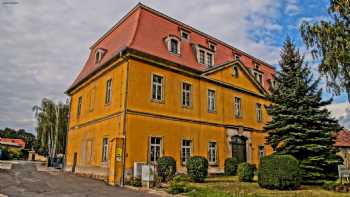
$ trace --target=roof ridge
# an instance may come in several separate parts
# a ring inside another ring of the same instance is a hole
[[[142,3],[138,3],[136,7],[140,7],[147,10],[148,11],[173,22],[186,27],[191,30],[203,36],[219,43],[240,53],[253,59],[254,60],[264,64],[270,67],[275,70],[275,67],[268,63],[263,60],[262,60],[251,55],[246,52],[235,47],[215,37],[203,32],[203,31],[197,29],[178,20],[165,14],[146,5]]]

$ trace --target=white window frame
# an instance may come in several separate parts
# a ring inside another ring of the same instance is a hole
[[[264,78],[263,73],[262,73],[258,71],[253,70],[252,72],[254,77],[257,81],[259,83],[262,85],[263,85]]]
[[[204,48],[197,45],[196,44],[197,58],[197,62],[200,64],[207,65],[205,66],[211,67],[215,65],[215,61],[214,63],[215,58],[214,57],[215,53],[209,50]],[[201,52],[204,52],[204,62],[202,61]],[[211,58],[211,61],[208,61],[209,57],[210,54]],[[212,64],[209,64],[210,63]]]
[[[192,84],[187,82],[182,82],[182,91],[181,98],[182,106],[185,107],[191,107],[192,105]],[[188,85],[189,87],[189,89],[188,90],[183,86]]]
[[[208,48],[211,50],[216,51],[216,45],[210,42],[209,41]]]
[[[181,142],[181,163],[182,165],[186,165],[186,164],[188,160],[192,155],[192,140],[188,139],[183,139]],[[184,145],[185,140],[186,141],[191,143],[188,145]]]
[[[199,60],[200,65],[201,64],[205,64],[206,60],[206,54],[205,56],[206,52],[204,50],[200,49],[199,52],[199,58],[198,56]]]
[[[259,154],[258,152],[259,156],[258,154],[260,160],[262,158],[265,156],[265,146],[260,144],[258,147]]]
[[[152,101],[160,102],[164,101],[164,85],[165,77],[159,74],[156,74],[152,73],[151,82],[151,97]],[[161,78],[161,82],[156,82],[154,81],[155,77],[159,77]],[[158,98],[159,94],[160,94],[160,99]],[[155,97],[153,96],[154,94],[155,96]],[[160,93],[159,92],[160,90]]]
[[[155,163],[158,159],[162,157],[163,153],[162,154],[163,150],[163,146],[162,148],[163,144],[162,142],[163,138],[162,137],[152,136],[151,136],[149,140],[150,140],[149,145],[150,146],[149,149],[149,160],[150,162],[154,162]],[[155,143],[152,143],[152,139],[159,139],[159,144]],[[159,147],[159,156],[157,159],[157,150]],[[152,153],[153,151],[153,154],[154,158],[152,158]],[[153,150],[152,149],[152,147],[154,147]]]
[[[211,113],[216,112],[216,91],[212,89],[208,89],[207,93],[208,107],[208,112],[210,112]]]
[[[241,55],[237,54],[234,54],[235,61],[236,60],[241,60]]]
[[[190,33],[186,31],[182,30],[181,29],[180,34],[182,39],[186,40],[190,40]],[[186,38],[182,35],[186,34],[187,36],[187,38]]]
[[[105,103],[106,105],[111,103],[112,99],[112,84],[113,82],[111,78],[106,81],[105,97]]]
[[[181,44],[180,39],[176,38],[178,37],[172,36],[168,36],[166,40],[167,46],[169,53],[176,55],[180,55],[181,53],[181,48],[180,50]],[[175,54],[172,50],[172,40],[176,41],[177,43],[177,51]]]
[[[256,118],[257,122],[262,122],[262,105],[260,103],[256,103]]]
[[[242,116],[242,108],[241,110],[242,106],[242,99],[239,97],[234,97],[234,114],[235,118],[241,118]],[[240,102],[237,102],[238,101]]]
[[[102,162],[107,162],[109,158],[108,159],[109,144],[108,137],[104,137],[102,140]]]
[[[100,63],[106,51],[103,49],[100,48],[96,50],[95,55],[95,63]]]
[[[208,163],[211,165],[213,165],[217,164],[218,159],[217,158],[217,152],[218,154],[217,147],[217,142],[213,141],[209,141],[208,144]],[[214,144],[216,146],[210,146]]]

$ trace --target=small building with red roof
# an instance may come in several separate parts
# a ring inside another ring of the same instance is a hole
[[[340,150],[339,154],[344,160],[344,165],[350,168],[350,131],[343,129],[337,133],[335,146]]]
[[[0,145],[11,147],[19,148],[24,149],[26,144],[24,140],[23,139],[9,138],[1,138],[0,136]]]

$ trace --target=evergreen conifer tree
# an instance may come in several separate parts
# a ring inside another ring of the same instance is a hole
[[[281,52],[281,59],[279,63],[281,68],[276,77],[276,86],[272,88],[270,98],[273,103],[269,112],[272,119],[265,128],[268,133],[267,142],[273,147],[277,154],[287,154],[292,155],[299,160],[302,171],[301,175],[304,183],[315,184],[319,184],[328,179],[333,179],[337,177],[337,166],[339,162],[334,145],[335,141],[334,133],[341,129],[337,121],[330,116],[330,112],[324,107],[332,102],[332,100],[323,101],[321,97],[323,91],[319,87],[319,79],[315,80],[308,66],[304,64],[304,57],[300,55],[299,51],[288,37]]]

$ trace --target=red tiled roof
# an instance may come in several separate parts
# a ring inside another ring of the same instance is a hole
[[[335,146],[340,147],[350,147],[350,132],[344,129],[342,130],[337,133]]]
[[[0,142],[2,142],[16,144],[21,147],[24,148],[25,148],[25,141],[22,139],[6,138],[0,138]]]
[[[264,88],[268,89],[269,85],[268,80],[272,79],[275,72],[274,68],[270,65],[252,56],[217,39],[165,15],[140,3],[125,16],[113,27],[97,41],[94,45],[90,47],[90,55],[84,67],[72,85],[70,89],[77,85],[89,75],[113,57],[118,52],[126,48],[130,48],[177,63],[198,71],[205,71],[207,67],[198,63],[193,52],[193,44],[198,44],[202,46],[208,46],[208,41],[215,43],[216,45],[215,60],[214,58],[215,65],[220,65],[226,62],[233,60],[235,54],[240,54],[242,63],[249,68],[254,67],[254,62],[261,64],[260,69],[264,74]],[[164,39],[170,35],[180,35],[180,28],[190,32],[190,41],[181,41],[181,56],[173,55],[168,52]],[[100,63],[95,64],[95,51],[100,48],[107,50],[107,52]]]

